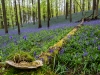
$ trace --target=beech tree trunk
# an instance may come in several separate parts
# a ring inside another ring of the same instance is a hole
[[[41,15],[40,4],[40,0],[38,0],[38,21],[39,25],[38,23],[38,28],[42,28],[41,21]]]
[[[33,9],[32,10],[32,14],[33,24],[35,24],[35,13]],[[33,7],[33,3],[34,5],[33,0],[32,1],[32,9]]]
[[[20,36],[20,26],[18,20],[18,16],[17,9],[16,0],[14,0],[15,6],[15,16],[16,24],[18,27],[18,33]]]
[[[49,0],[47,0],[47,12],[48,16],[47,21],[47,26],[49,29],[50,23],[49,24],[50,17],[50,11]]]
[[[58,0],[56,0],[56,16],[58,19]]]
[[[23,28],[22,24],[22,20],[21,9],[20,4],[20,0],[18,0],[19,6],[19,10],[20,20],[20,24]]]
[[[90,0],[88,0],[88,10],[90,10]]]
[[[66,2],[66,13],[65,17],[67,20],[68,12],[68,0]]]
[[[4,23],[5,33],[8,33],[8,29],[7,22],[6,10],[5,5],[5,0],[1,0],[2,5],[3,15]]]
[[[70,0],[70,22],[72,22],[72,0]]]
[[[97,20],[98,16],[98,12],[99,0],[97,0],[96,5],[96,17],[95,17]]]

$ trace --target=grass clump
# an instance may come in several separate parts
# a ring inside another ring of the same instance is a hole
[[[33,57],[27,52],[21,51],[17,51],[19,52],[13,53],[7,57],[9,58],[7,59],[14,61],[16,63],[20,63],[22,61],[30,62],[34,61],[34,57]]]

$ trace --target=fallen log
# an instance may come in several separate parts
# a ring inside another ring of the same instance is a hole
[[[84,19],[82,19],[82,22],[73,28],[73,30],[69,32],[66,36],[59,41],[57,43],[50,47],[49,48],[47,52],[44,52],[39,55],[38,59],[44,61],[42,62],[48,64],[50,62],[49,59],[56,55],[57,53],[58,55],[58,53],[67,42],[64,42],[70,39],[71,37],[72,36],[76,33],[79,28],[83,25],[84,21]]]

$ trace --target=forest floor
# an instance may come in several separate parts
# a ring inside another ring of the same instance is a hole
[[[65,16],[58,16],[58,19],[57,17],[51,18],[50,23],[50,27],[48,30],[47,26],[47,22],[43,22],[42,20],[42,28],[38,29],[38,23],[37,21],[35,25],[31,24],[33,23],[23,24],[23,27],[21,27],[21,35],[18,35],[17,31],[17,27],[11,28],[9,28],[9,33],[7,34],[5,34],[3,29],[0,29],[0,48],[1,52],[0,55],[2,60],[6,60],[9,54],[14,53],[12,52],[17,52],[19,49],[28,52],[30,52],[31,55],[33,55],[35,51],[38,55],[38,51],[40,53],[42,51],[47,50],[50,46],[54,45],[54,44],[65,36],[65,34],[66,34],[72,30],[75,26],[79,24],[79,22],[75,22],[81,19],[82,17],[81,13],[76,13],[74,14],[73,15],[73,20],[70,24],[69,20],[69,16],[67,20],[66,21]],[[63,47],[65,54],[60,55],[60,54],[56,57],[58,57],[57,61],[57,65],[55,67],[54,72],[60,73],[59,72],[59,70],[58,69],[60,65],[60,72],[61,74],[66,68],[69,72],[73,71],[81,73],[86,70],[86,73],[88,73],[88,69],[89,68],[91,67],[91,71],[89,71],[90,72],[96,68],[100,69],[100,65],[99,67],[98,64],[91,64],[93,63],[83,61],[85,58],[85,60],[94,62],[95,61],[90,60],[90,56],[92,56],[92,54],[96,56],[93,56],[93,59],[98,60],[96,53],[99,57],[99,52],[100,48],[99,44],[100,44],[99,40],[100,28],[100,19],[97,20],[93,20],[84,22],[84,26],[78,30],[78,31],[74,37],[73,35],[73,37],[68,45],[65,45],[65,47]],[[15,70],[11,70],[9,71],[9,75],[11,75],[10,73],[20,73]],[[89,11],[85,13],[87,13],[87,16],[91,14],[93,12]],[[75,68],[74,69],[76,70],[73,70],[73,64]],[[78,58],[77,56],[77,52],[79,56]],[[98,66],[94,68],[95,65],[97,65]],[[73,62],[71,61],[70,60],[70,59],[74,61]],[[65,65],[63,65],[61,64],[65,63],[63,64],[67,64]],[[95,75],[95,72],[97,71],[94,71],[94,75]],[[77,64],[81,64],[78,66],[77,65]],[[84,64],[87,65],[87,66],[84,66]],[[82,68],[81,72],[80,69],[80,68]],[[93,53],[91,53],[91,49],[92,51]],[[89,64],[91,65],[88,66],[88,64]],[[30,37],[29,38],[29,39],[26,38]],[[86,50],[83,49],[86,48]],[[96,54],[93,54],[94,52]],[[67,69],[66,66],[66,65],[67,65]],[[29,75],[31,74],[26,74]],[[100,18],[100,16],[98,17]],[[76,64],[74,64],[75,62]],[[80,63],[84,63],[82,64]],[[85,69],[86,67],[87,69]],[[67,73],[69,73],[68,71]],[[77,74],[79,73],[75,73]],[[53,75],[52,73],[51,75]],[[62,75],[64,75],[63,73]],[[71,73],[70,75],[72,75]],[[87,56],[89,57],[86,57]],[[66,63],[67,62],[69,63]],[[70,63],[72,64],[69,64]],[[71,66],[68,66],[69,65]],[[13,72],[10,72],[11,71]]]

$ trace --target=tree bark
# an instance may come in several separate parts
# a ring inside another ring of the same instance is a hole
[[[68,0],[66,2],[66,13],[65,17],[67,20],[68,12]]]
[[[85,0],[83,0],[82,7],[83,10],[82,11],[86,10],[85,9]]]
[[[73,1],[74,13],[76,13],[75,6],[76,8],[75,4],[75,0]]]
[[[98,17],[98,12],[99,0],[97,0],[96,5],[96,15],[95,19],[99,18]]]
[[[21,9],[20,4],[20,0],[18,0],[19,6],[19,11],[20,19],[20,23],[21,27],[23,27],[22,24],[22,20]]]
[[[18,33],[20,36],[20,26],[18,21],[18,17],[17,10],[16,0],[14,0],[15,6],[15,16],[16,24],[18,27]]]
[[[56,16],[58,19],[58,6],[57,3],[58,5],[58,0],[56,0]]]
[[[72,22],[72,0],[70,0],[70,22]]]
[[[8,33],[8,29],[7,22],[6,10],[5,5],[5,0],[1,0],[2,5],[3,15],[4,23],[5,33]]]
[[[49,29],[50,23],[49,24],[50,17],[50,11],[49,0],[47,0],[47,12],[48,16],[47,21],[47,26]]]
[[[96,0],[93,0],[93,11],[92,15],[93,13],[92,18],[96,17],[95,16],[95,12],[96,8]]]
[[[32,14],[33,24],[35,24],[35,13],[33,9],[34,7],[33,8],[34,3],[33,0],[32,1]]]
[[[88,10],[90,10],[90,0],[88,0]]]
[[[39,25],[38,23],[38,28],[42,28],[41,21],[41,15],[40,4],[40,0],[38,0],[38,21]]]

